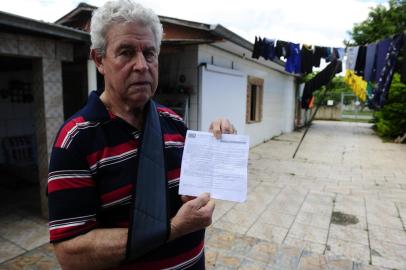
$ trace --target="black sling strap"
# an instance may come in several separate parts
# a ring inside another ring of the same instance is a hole
[[[151,100],[146,106],[146,116],[142,138],[142,143],[138,155],[138,170],[136,186],[133,191],[134,202],[131,221],[129,225],[129,230],[127,248],[127,261],[131,261],[160,246],[166,242],[169,235],[169,225],[167,195],[167,186],[164,159],[164,148],[159,116],[154,102]]]

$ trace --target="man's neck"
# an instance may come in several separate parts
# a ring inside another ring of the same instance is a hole
[[[120,101],[115,99],[109,92],[105,90],[100,96],[101,100],[107,109],[113,114],[121,118],[127,122],[131,125],[140,130],[142,129],[144,117],[144,108],[132,108],[128,105]]]

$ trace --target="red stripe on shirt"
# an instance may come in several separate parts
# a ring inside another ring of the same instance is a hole
[[[182,135],[178,134],[164,134],[164,140],[165,142],[169,141],[180,142],[184,142],[185,140],[185,139]]]
[[[204,247],[204,242],[203,240],[200,244],[192,249],[177,256],[157,261],[143,262],[136,263],[124,266],[117,268],[117,270],[143,269],[148,270],[163,269],[176,266],[196,257],[202,250]]]
[[[73,237],[78,235],[84,232],[84,231],[88,231],[92,229],[97,227],[97,222],[95,221],[87,221],[85,224],[81,225],[74,226],[50,230],[50,240],[51,242],[61,240],[59,239],[64,239]]]
[[[68,132],[72,130],[78,123],[82,123],[86,121],[85,120],[83,117],[76,117],[78,118],[74,118],[65,125],[61,130],[55,143],[55,147],[59,147],[58,148],[62,147],[63,142],[68,134]]]
[[[102,204],[104,204],[112,202],[125,197],[131,194],[133,186],[134,185],[131,184],[124,186],[117,189],[111,192],[104,194],[101,196],[101,200]]]
[[[106,147],[102,149],[87,156],[87,160],[90,167],[94,165],[97,161],[101,160],[101,159],[119,155],[134,149],[138,148],[138,142],[132,140],[122,144],[111,147]]]
[[[167,178],[168,178],[167,180],[169,181],[180,177],[180,173],[181,169],[179,167],[178,169],[174,169],[174,170],[167,171]]]
[[[49,193],[60,190],[67,189],[73,189],[77,188],[92,187],[96,185],[91,177],[87,177],[85,178],[62,178],[50,181],[48,184],[48,191]]]

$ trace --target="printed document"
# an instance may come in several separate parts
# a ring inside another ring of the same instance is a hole
[[[222,134],[221,139],[216,139],[211,132],[187,131],[182,161],[179,189],[179,194],[186,195],[197,196],[205,192],[210,193],[212,198],[233,201],[242,202],[246,200],[247,192],[247,174],[249,143],[249,137],[244,135]]]

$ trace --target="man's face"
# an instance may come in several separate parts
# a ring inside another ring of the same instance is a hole
[[[158,49],[151,29],[146,27],[139,23],[126,23],[122,24],[115,24],[110,27],[107,33],[106,44],[106,51],[105,55],[101,60],[101,64],[98,68],[105,78],[105,90],[109,91],[111,96],[116,100],[130,107],[131,109],[142,108],[155,92],[158,84]]]

